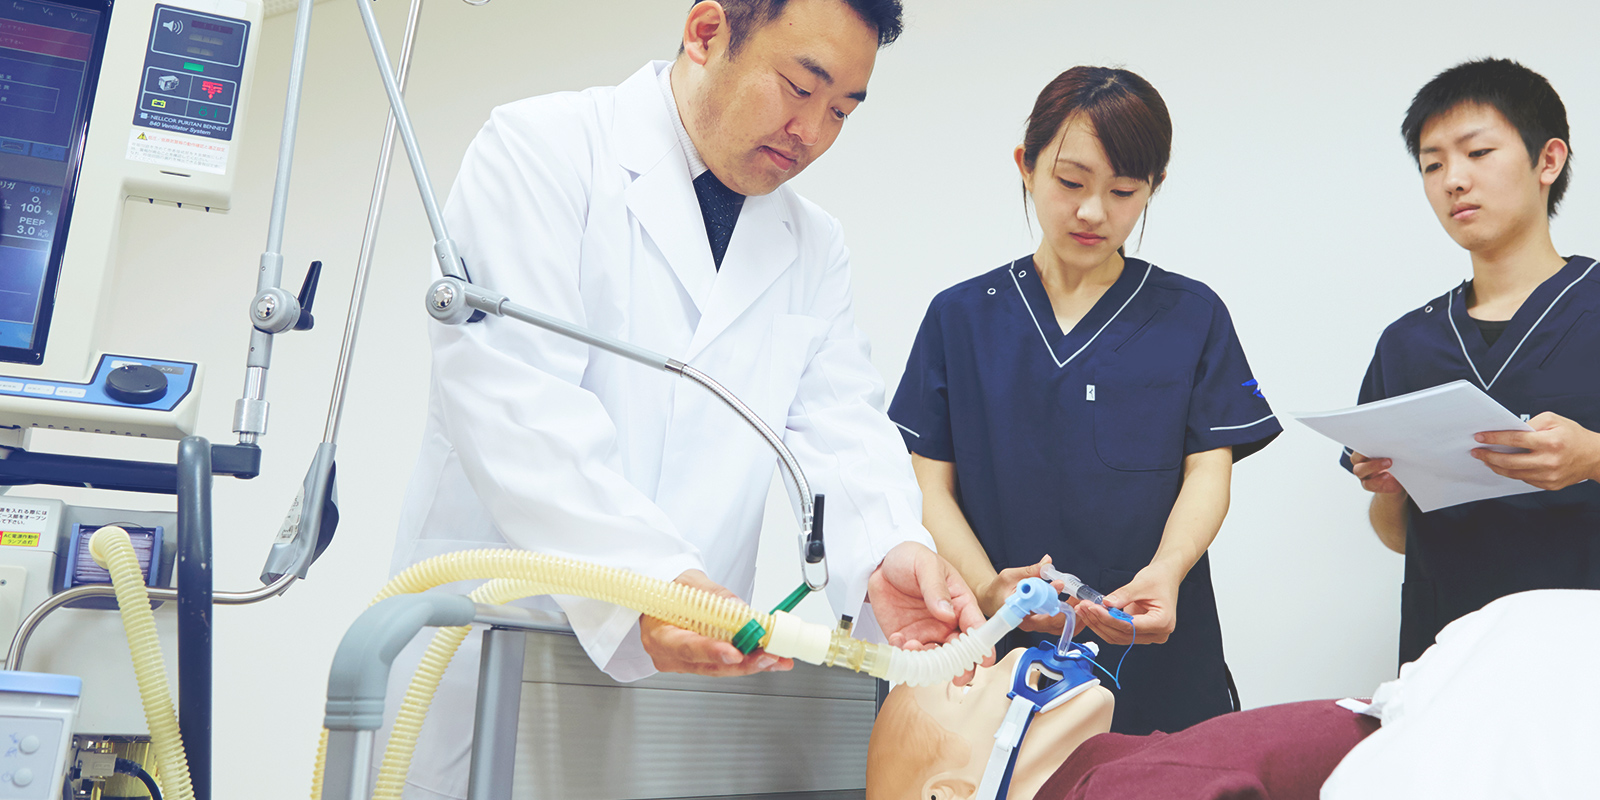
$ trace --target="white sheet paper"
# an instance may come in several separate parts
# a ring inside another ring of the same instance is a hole
[[[1471,455],[1471,449],[1488,446],[1474,441],[1475,433],[1511,430],[1532,431],[1530,426],[1471,383],[1463,380],[1355,407],[1334,411],[1291,415],[1308,427],[1370,458],[1391,458],[1390,471],[1424,512],[1472,501],[1540,491],[1534,486],[1495,474],[1488,466]],[[1489,448],[1505,452],[1521,452],[1513,448],[1497,446]]]

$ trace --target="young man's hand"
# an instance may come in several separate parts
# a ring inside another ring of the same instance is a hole
[[[1353,451],[1349,455],[1354,474],[1360,481],[1363,488],[1371,492],[1382,494],[1392,494],[1404,491],[1404,489],[1395,477],[1388,471],[1392,465],[1392,460],[1387,458],[1370,458]]]
[[[1502,445],[1525,449],[1527,453],[1502,453],[1484,448],[1473,449],[1472,453],[1496,473],[1545,490],[1558,490],[1586,480],[1600,479],[1600,433],[1588,430],[1571,420],[1550,412],[1544,412],[1528,421],[1533,431],[1504,431],[1478,433],[1475,438],[1478,442],[1491,445]]]

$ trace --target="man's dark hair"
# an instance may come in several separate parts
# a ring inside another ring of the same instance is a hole
[[[1422,130],[1429,121],[1464,104],[1479,104],[1494,108],[1519,132],[1532,164],[1536,164],[1545,145],[1551,139],[1560,139],[1568,144],[1568,160],[1550,189],[1546,213],[1553,217],[1569,183],[1572,160],[1569,129],[1564,103],[1546,78],[1514,61],[1505,59],[1483,59],[1465,62],[1440,73],[1419,90],[1411,104],[1400,129],[1412,158],[1419,158]]]
[[[718,0],[722,6],[730,28],[729,56],[737,54],[747,37],[755,31],[780,17],[789,0]],[[855,11],[862,21],[877,31],[880,48],[897,40],[903,30],[901,0],[840,0]]]

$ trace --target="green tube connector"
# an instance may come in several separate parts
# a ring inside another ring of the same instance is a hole
[[[742,652],[747,655],[759,647],[761,640],[766,636],[767,630],[752,618],[732,639],[732,644]]]

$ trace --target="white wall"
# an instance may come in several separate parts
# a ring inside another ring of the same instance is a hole
[[[1391,320],[1466,276],[1469,265],[1432,218],[1396,131],[1409,95],[1434,73],[1466,57],[1513,56],[1550,77],[1568,104],[1578,160],[1573,190],[1554,230],[1563,253],[1598,249],[1578,227],[1600,210],[1586,155],[1600,140],[1600,91],[1589,36],[1600,27],[1600,10],[1582,2],[1421,4],[1143,3],[911,0],[905,38],[881,55],[868,103],[851,119],[839,144],[795,185],[845,222],[853,250],[859,322],[877,344],[875,361],[893,387],[926,304],[939,289],[1033,250],[1010,157],[1035,94],[1056,73],[1078,62],[1127,66],[1149,78],[1166,97],[1176,122],[1175,154],[1139,255],[1209,283],[1228,302],[1256,372],[1279,412],[1349,405],[1379,332]],[[428,365],[422,300],[431,241],[404,166],[392,184],[340,447],[340,536],[306,581],[275,603],[217,610],[216,786],[230,798],[298,797],[307,787],[328,662],[339,636],[385,578],[400,497],[418,446]],[[1278,442],[1236,470],[1233,509],[1212,554],[1230,662],[1248,706],[1369,691],[1394,670],[1400,564],[1365,527],[1363,492],[1333,464],[1337,447],[1292,424]],[[250,587],[319,437],[385,112],[375,72],[351,2],[318,5],[286,246],[289,283],[316,257],[327,263],[315,332],[280,337],[270,385],[272,417],[261,479],[217,482],[217,588]],[[287,15],[266,22],[235,207],[227,217],[134,206],[126,224],[127,272],[117,302],[143,324],[126,331],[126,350],[202,360],[209,370],[200,434],[227,442],[248,332],[244,315],[264,234],[293,24]],[[572,3],[497,0],[482,8],[435,0],[425,12],[411,95],[436,187],[447,191],[464,148],[492,106],[531,94],[619,82],[649,57],[671,57],[687,1]],[[784,503],[772,503],[757,601],[769,604],[794,586],[794,524]],[[41,437],[37,444],[164,458],[171,445],[145,442],[63,442]],[[83,502],[159,507],[163,499],[56,492]],[[396,48],[406,3],[392,0],[375,6]]]

